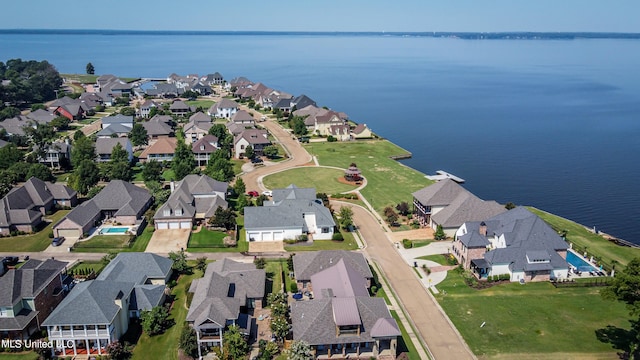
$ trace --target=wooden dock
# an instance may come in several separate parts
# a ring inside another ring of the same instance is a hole
[[[426,175],[425,177],[430,180],[437,181],[446,179],[450,179],[458,183],[463,183],[466,181],[465,180],[459,177],[449,173],[442,170],[438,170],[437,172],[436,170],[436,175]]]

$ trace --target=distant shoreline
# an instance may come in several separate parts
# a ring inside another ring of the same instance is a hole
[[[160,36],[169,35],[186,35],[191,36],[195,35],[212,36],[357,36],[416,37],[445,38],[457,38],[467,40],[566,40],[589,39],[640,39],[640,33],[592,32],[472,32],[368,32],[344,32],[338,31],[334,32],[320,31],[316,32],[310,31],[235,31],[173,30],[118,30],[96,29],[0,29],[0,34],[19,35],[136,35]]]

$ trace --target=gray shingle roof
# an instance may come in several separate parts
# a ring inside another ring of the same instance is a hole
[[[192,152],[195,154],[203,154],[212,153],[218,149],[212,144],[217,144],[218,140],[216,136],[208,134],[204,136],[200,139],[195,142],[192,146]]]
[[[311,213],[315,214],[317,227],[334,227],[335,223],[328,209],[323,206],[320,200],[313,200],[301,199],[299,200],[284,200],[276,204],[270,206],[254,207],[245,207],[245,229],[250,230],[264,229],[303,228],[305,225],[305,220],[302,214]]]
[[[111,154],[114,147],[119,143],[124,149],[130,148],[130,143],[129,139],[125,138],[96,138],[96,152],[98,155],[103,154]]]
[[[4,275],[0,276],[0,307],[12,307],[24,298],[33,298],[53,280],[65,269],[66,263],[51,259],[43,261],[30,259],[21,268],[8,270]]]
[[[198,213],[205,213],[205,217],[212,217],[219,205],[225,209],[228,207],[226,199],[220,198],[219,194],[213,197],[214,194],[219,193],[226,194],[228,188],[228,184],[213,179],[205,175],[200,175],[190,174],[176,184],[175,189],[171,194],[169,198],[156,212],[153,219],[174,218],[192,219]],[[184,215],[176,216],[175,209],[182,209]],[[165,209],[171,209],[169,215],[165,215]]]
[[[119,253],[100,274],[96,280],[103,280],[133,282],[137,284],[144,284],[147,279],[165,279],[171,271],[172,260],[152,253]]]
[[[448,205],[452,202],[459,196],[462,194],[470,194],[467,190],[452,180],[448,179],[444,179],[413,193],[412,196],[425,206],[439,206]]]
[[[238,103],[232,100],[223,98],[221,101],[215,104],[210,107],[209,112],[211,114],[216,114],[218,109],[238,109],[239,107]]]
[[[128,116],[120,114],[115,114],[117,115],[106,116],[108,117],[103,117],[102,120],[103,127],[105,127],[105,125],[120,124],[129,124],[130,129],[133,125],[133,116]]]
[[[122,135],[123,134],[129,134],[131,131],[133,129],[129,127],[119,123],[114,123],[105,128],[101,130],[96,134],[98,137],[105,136],[110,136],[114,134]]]
[[[361,275],[366,278],[372,278],[373,275],[365,258],[361,253],[338,250],[326,250],[328,251],[304,252],[297,253],[293,258],[295,276],[298,281],[306,281],[311,280],[311,276],[323,270],[328,268],[342,260]]]
[[[163,121],[155,120],[150,120],[143,123],[142,124],[146,131],[148,136],[167,136],[174,132],[170,125]]]
[[[287,187],[283,189],[273,189],[272,196],[273,202],[278,202],[287,199],[298,199],[317,200],[317,195],[315,188],[300,188],[293,184],[292,184]]]
[[[332,296],[341,297],[368,296],[367,281],[365,277],[354,269],[352,266],[345,263],[344,259],[339,259],[334,265],[327,268],[316,273],[311,276],[311,283],[313,284],[314,294],[315,298],[324,298],[323,289],[331,289]]]
[[[507,211],[503,206],[494,201],[485,201],[478,198],[470,193],[462,193],[453,201],[449,205],[432,216],[433,221],[445,228],[457,228],[467,221],[477,221],[482,220]]]

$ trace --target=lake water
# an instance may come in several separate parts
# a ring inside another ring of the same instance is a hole
[[[636,188],[640,174],[640,71],[640,40],[603,39],[565,40],[466,40],[443,38],[332,35],[99,35],[0,34],[0,61],[14,58],[48,60],[62,72],[83,73],[87,62],[93,62],[97,72],[130,77],[164,77],[173,72],[180,74],[221,72],[227,80],[241,75],[294,94],[306,94],[321,104],[348,113],[353,120],[366,123],[376,132],[412,152],[413,158],[403,162],[427,174],[442,168],[467,180],[466,187],[481,198],[535,206],[639,244],[640,192]]]

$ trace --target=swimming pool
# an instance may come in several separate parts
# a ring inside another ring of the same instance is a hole
[[[595,268],[595,267],[587,262],[579,256],[575,254],[571,251],[567,251],[567,254],[566,261],[582,272],[597,271],[599,270]]]
[[[102,229],[101,233],[118,234],[122,234],[126,233],[129,229],[128,227],[109,227],[111,228],[106,228]]]

